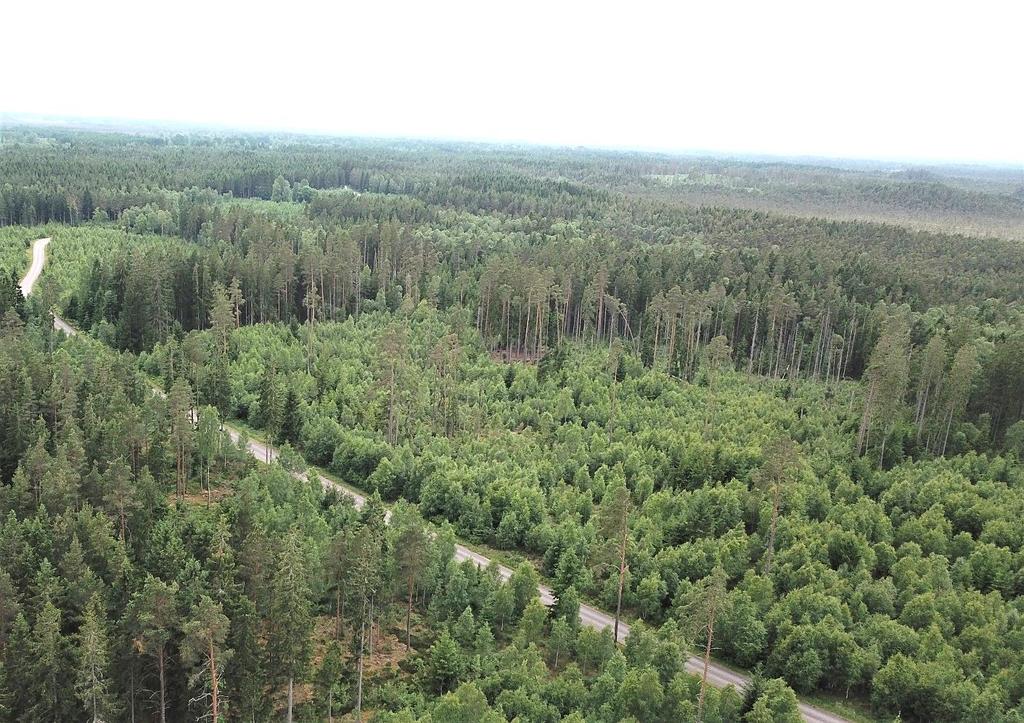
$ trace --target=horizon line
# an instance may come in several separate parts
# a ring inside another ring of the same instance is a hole
[[[266,126],[219,121],[159,119],[137,117],[80,115],[26,111],[2,111],[0,115],[0,132],[7,127],[25,126],[38,127],[79,124],[115,127],[94,129],[103,132],[125,132],[186,130],[190,132],[205,131],[239,135],[256,134],[273,134],[336,139],[439,143],[454,143],[578,151],[597,151],[682,157],[769,162],[775,161],[817,164],[832,161],[881,164],[894,163],[936,167],[985,168],[1004,170],[1018,170],[1024,177],[1024,161],[980,159],[976,158],[848,155],[809,151],[788,153],[776,151],[630,145],[618,143],[578,143],[481,136],[453,136],[407,133],[396,134],[364,132],[317,128],[312,126],[298,127]]]

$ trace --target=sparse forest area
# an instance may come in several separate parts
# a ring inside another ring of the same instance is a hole
[[[799,720],[798,695],[856,720],[1018,721],[1024,716],[1024,182],[1010,171],[834,168],[591,151],[250,135],[124,134],[28,127],[5,130],[0,166],[0,720],[761,721]],[[686,664],[691,655],[753,671],[746,687],[717,689]],[[35,238],[50,237],[45,270],[27,301],[17,288]],[[257,463],[224,424],[236,424],[280,454],[275,464]],[[580,620],[587,604],[630,626],[625,642]],[[512,567],[512,575],[452,558],[459,540]],[[368,497],[364,505],[300,475],[311,465]],[[85,333],[68,338],[51,328],[51,309]]]

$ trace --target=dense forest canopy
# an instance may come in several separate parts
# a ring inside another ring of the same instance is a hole
[[[18,127],[0,144],[0,549],[0,719],[318,719],[371,716],[376,720],[796,720],[797,691],[862,719],[1019,721],[1024,714],[1024,329],[1023,181],[1011,170],[832,167],[573,150],[251,135],[106,133]],[[757,672],[746,689],[717,691],[683,668],[693,650]],[[27,302],[16,289],[33,238],[51,237],[45,271]],[[511,578],[451,558],[458,538],[516,564]],[[584,600],[633,623],[625,643],[579,622]],[[257,465],[222,423],[242,425],[281,453],[275,465]],[[310,463],[370,496],[361,510],[336,489],[294,479]],[[47,323],[53,308],[88,335],[65,339]],[[553,607],[536,597],[540,579],[551,585]]]
[[[0,223],[39,223],[54,219],[65,222],[90,218],[97,193],[113,208],[143,202],[154,190],[181,191],[191,187],[209,188],[238,197],[272,198],[274,179],[279,175],[295,184],[305,180],[315,189],[347,187],[390,193],[417,193],[437,181],[444,185],[460,174],[517,176],[562,181],[675,203],[727,206],[811,216],[898,222],[917,227],[1024,238],[1024,171],[1018,168],[939,167],[932,170],[913,166],[829,161],[820,165],[675,156],[659,154],[382,140],[324,138],[262,134],[172,133],[125,135],[55,128],[7,127],[0,165],[4,202],[0,204]]]

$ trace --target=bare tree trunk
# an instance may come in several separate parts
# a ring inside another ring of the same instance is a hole
[[[660,315],[655,315],[655,329],[653,346],[652,357],[652,369],[656,369],[657,361],[660,327]]]
[[[159,685],[160,707],[160,723],[166,723],[166,691],[165,668],[165,651],[161,648],[157,656]]]
[[[703,663],[703,671],[698,701],[697,722],[703,723],[703,712],[710,658],[712,647],[715,613],[715,608],[713,604],[709,616],[707,639]]]
[[[374,635],[374,614],[375,600],[371,596],[370,603],[367,636],[367,653],[372,656],[373,655]]]
[[[755,311],[755,317],[752,335],[747,368],[747,375],[751,374],[753,370],[753,362],[759,323],[759,313],[760,309],[758,306]]]
[[[407,609],[406,614],[406,648],[408,651],[411,647],[411,612],[413,604],[414,582],[414,577],[410,574],[408,581]]]
[[[614,640],[617,645],[619,641],[619,625],[620,621],[624,584],[624,579],[626,571],[626,546],[628,534],[627,515],[628,507],[623,504],[623,513],[619,554],[620,558],[619,579],[618,585],[617,600],[614,630]]]
[[[771,572],[775,544],[777,524],[780,504],[780,495],[781,491],[776,484],[776,488],[773,492],[773,503],[768,542],[764,571],[766,575]]]
[[[940,454],[945,456],[953,415],[952,407],[948,413],[946,426],[943,438],[943,441]]]
[[[357,689],[356,712],[356,720],[362,722],[361,708],[362,702],[363,666],[363,657],[365,641],[365,633],[366,625],[364,619],[361,624],[360,639],[360,644],[357,668]],[[365,600],[364,602],[364,612],[365,610]]]
[[[210,667],[211,677],[211,689],[212,719],[214,723],[219,722],[219,712],[218,714],[219,700],[218,673],[217,673],[215,653],[212,638],[209,644]]]
[[[341,631],[341,592],[340,587],[336,590],[335,611],[335,639],[340,641]]]
[[[532,288],[528,293],[526,304],[526,309],[525,330],[523,334],[523,340],[522,344],[525,360],[529,360],[529,337],[532,312]]]
[[[864,451],[870,430],[870,425],[872,413],[872,408],[876,391],[876,385],[872,382],[869,387],[867,396],[865,400],[865,406],[858,432],[857,449],[857,455],[860,456]]]
[[[506,356],[505,354],[506,361],[510,361],[511,357],[511,350],[512,344],[510,336],[510,300],[505,303],[505,334]]]

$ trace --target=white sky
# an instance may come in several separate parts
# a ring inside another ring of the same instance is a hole
[[[654,149],[931,160],[985,161],[1024,164],[1024,4],[1018,0],[982,1],[818,0],[814,2],[577,2],[514,0],[503,2],[303,2],[241,3],[221,1],[46,2],[10,0],[1,11],[2,111],[213,123],[231,126],[323,131],[355,135],[436,137]]]

